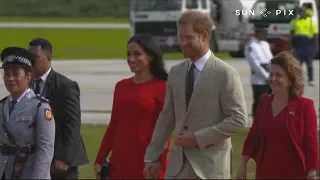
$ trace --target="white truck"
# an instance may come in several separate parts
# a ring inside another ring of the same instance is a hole
[[[235,10],[250,9],[255,0],[132,0],[130,11],[130,15],[131,35],[140,34],[150,34],[156,41],[164,52],[176,52],[180,51],[179,44],[179,40],[177,36],[177,21],[181,14],[182,13],[189,10],[195,10],[203,12],[214,19],[216,25],[213,27],[213,37],[211,43],[211,49],[215,51],[224,51],[231,52],[232,55],[242,51],[241,44],[243,37],[247,37],[246,27],[248,16],[243,15],[238,17],[235,13]]]

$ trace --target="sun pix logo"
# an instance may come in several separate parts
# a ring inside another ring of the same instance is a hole
[[[265,8],[261,11],[260,10],[260,14],[265,17],[266,17],[272,13],[272,12]]]
[[[251,10],[236,10],[235,13],[236,16],[241,16],[239,15],[248,16],[255,16],[260,15],[266,18],[267,17],[271,15],[280,16],[294,16],[294,10],[284,9],[283,10],[279,9],[271,11],[266,8],[263,9],[259,11]]]

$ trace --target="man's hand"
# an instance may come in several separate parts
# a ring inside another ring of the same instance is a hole
[[[63,162],[64,161],[56,160],[55,163],[55,169],[62,172],[66,172],[68,170],[69,166],[69,165]]]
[[[198,144],[195,137],[193,132],[180,132],[177,137],[177,139],[176,144],[181,146],[184,147],[189,148],[193,148],[198,147]]]
[[[94,169],[95,175],[97,180],[100,180],[100,175],[102,167],[102,166],[98,164],[94,164]]]
[[[143,173],[145,178],[148,179],[159,179],[161,167],[161,163],[159,162],[147,162],[146,164],[145,162],[145,167]]]
[[[317,175],[316,170],[310,170],[308,171],[308,175],[307,179],[317,179],[316,173]]]

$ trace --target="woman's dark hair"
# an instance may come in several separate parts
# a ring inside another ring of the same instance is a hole
[[[143,35],[136,35],[130,38],[127,44],[127,45],[131,43],[132,42],[134,42],[140,45],[143,50],[150,56],[152,57],[150,65],[150,69],[153,76],[159,79],[164,80],[166,81],[168,77],[168,74],[165,68],[164,60],[163,59],[162,52],[160,48],[154,41],[151,36],[141,34]]]

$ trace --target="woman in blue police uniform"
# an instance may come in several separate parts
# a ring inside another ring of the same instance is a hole
[[[36,95],[29,87],[29,83],[31,79],[31,71],[35,56],[25,49],[16,47],[10,47],[3,50],[1,54],[1,59],[3,63],[1,68],[4,70],[3,76],[6,89],[9,91],[10,95],[4,98],[0,102],[0,176],[4,179],[50,179],[50,166],[53,158],[55,134],[55,124],[48,101]]]

